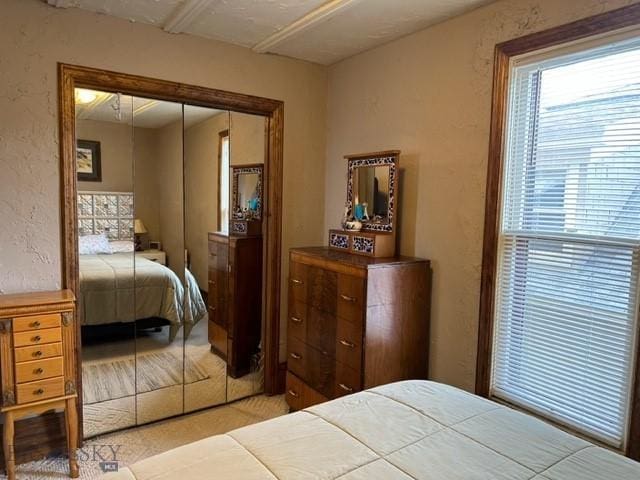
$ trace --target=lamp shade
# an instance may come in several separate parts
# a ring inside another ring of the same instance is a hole
[[[141,219],[135,219],[134,224],[134,233],[137,234],[144,234],[148,233],[148,231],[145,226]]]

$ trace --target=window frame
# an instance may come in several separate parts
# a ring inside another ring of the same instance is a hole
[[[221,173],[223,165],[222,156],[224,140],[227,139],[228,145],[228,155],[229,157],[228,162],[230,167],[230,139],[229,128],[219,132],[218,147],[218,183],[217,206],[217,231],[223,231],[222,226],[222,217],[221,213],[222,205],[222,198],[221,194],[222,190],[222,181],[223,179]],[[227,207],[230,208],[230,201],[228,197],[227,202],[228,202]],[[230,218],[229,214],[227,218]]]
[[[495,299],[495,289],[499,257],[498,246],[499,237],[501,192],[506,132],[506,118],[512,58],[546,49],[640,25],[640,3],[625,7],[501,43],[496,45],[494,59],[493,88],[486,187],[484,232],[483,245],[476,374],[476,394],[489,398],[491,378]],[[636,353],[630,412],[629,429],[625,454],[631,458],[640,460],[640,348]]]

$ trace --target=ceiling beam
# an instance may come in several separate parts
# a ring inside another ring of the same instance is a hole
[[[170,33],[180,33],[185,31],[191,24],[214,0],[187,0],[178,6],[166,20],[163,26],[163,30]]]
[[[267,53],[290,38],[303,32],[318,24],[331,18],[347,8],[362,0],[330,0],[312,11],[263,40],[252,48],[253,51],[260,53]]]

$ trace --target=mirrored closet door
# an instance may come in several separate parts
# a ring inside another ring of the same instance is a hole
[[[80,263],[79,311],[82,328],[83,419],[85,438],[237,400],[263,391],[264,364],[262,351],[263,313],[262,295],[263,257],[262,215],[265,126],[263,117],[93,90],[77,90],[76,98],[79,251]]]
[[[227,248],[217,249],[211,238],[226,228],[228,215],[229,182],[228,178],[229,146],[229,112],[206,108],[184,105],[184,159],[186,268],[192,275],[206,303],[206,317],[194,324],[185,340],[185,379],[184,392],[185,412],[227,403],[226,372],[227,368],[225,347],[216,342],[216,333],[219,329],[220,313],[224,310],[226,303]]]
[[[130,96],[109,92],[76,89],[76,126],[77,148],[76,155],[78,198],[79,264],[80,291],[78,297],[78,318],[81,324],[82,358],[82,393],[84,433],[87,437],[136,425],[136,308],[134,286],[135,265],[134,248],[134,159],[137,155],[133,132],[134,99]]]
[[[204,316],[203,304],[200,298],[188,299],[189,278],[184,263],[183,148],[182,122],[183,106],[178,103],[135,97],[133,115],[135,153],[134,157],[135,239],[135,269],[136,341],[136,401],[137,425],[181,414],[183,410],[184,358],[184,339],[193,320]]]
[[[230,116],[229,195],[230,214],[228,238],[229,254],[229,301],[227,334],[230,356],[227,380],[227,401],[235,400],[262,392],[264,388],[264,362],[262,346],[262,336],[264,325],[262,313],[263,269],[264,253],[263,220],[265,135],[265,118],[260,116],[231,112]]]

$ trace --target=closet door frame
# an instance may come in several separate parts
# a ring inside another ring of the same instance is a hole
[[[263,232],[264,242],[263,281],[264,289],[263,314],[265,329],[264,341],[265,353],[265,394],[275,394],[284,392],[284,370],[279,364],[281,265],[281,245],[284,111],[284,102],[277,100],[140,76],[62,63],[58,63],[58,90],[61,185],[62,282],[64,287],[79,295],[79,265],[77,211],[77,187],[75,149],[76,142],[75,125],[75,88],[87,88],[155,99],[261,116],[265,117],[265,166]],[[82,390],[82,371],[79,367],[77,377],[79,439],[83,439]],[[81,364],[81,335],[79,323],[76,318],[77,344],[75,355],[77,364]]]

